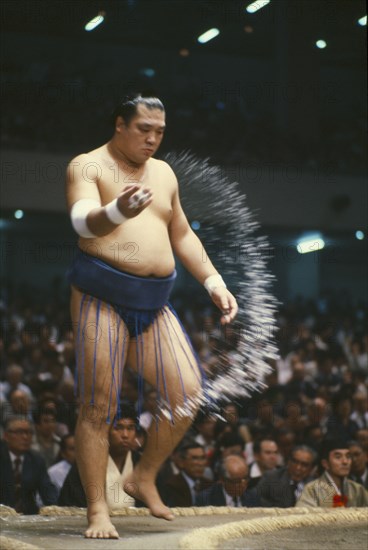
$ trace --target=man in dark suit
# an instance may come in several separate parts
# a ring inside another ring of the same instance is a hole
[[[0,451],[1,459],[1,488],[0,503],[14,508],[18,512],[25,514],[37,514],[39,509],[36,502],[36,494],[39,493],[44,504],[49,506],[57,503],[57,490],[50,480],[44,459],[36,452],[30,450],[33,432],[30,421],[23,416],[14,416],[9,418],[6,423]]]
[[[277,467],[277,464],[280,457],[278,447],[276,441],[270,436],[266,436],[255,440],[253,444],[253,452],[255,460],[249,466],[249,488],[253,488],[257,486],[265,472],[273,470]]]
[[[300,495],[306,483],[312,480],[312,471],[315,465],[317,457],[316,452],[311,448],[301,445],[293,448],[286,467],[281,468],[270,471],[264,473],[256,489],[262,506],[267,507],[275,507],[286,508],[295,506],[296,502]]]
[[[352,461],[351,472],[348,478],[364,486],[364,488],[368,490],[368,468],[367,457],[362,446],[356,441],[350,441],[348,444],[351,457]]]
[[[194,506],[197,492],[211,484],[211,481],[204,478],[204,472],[207,461],[206,455],[204,449],[200,444],[194,441],[187,441],[179,448],[179,461],[180,473],[172,476],[168,480],[161,489],[164,502],[169,506],[174,507],[185,507]]]
[[[247,488],[249,477],[249,471],[248,466],[244,458],[234,455],[230,455],[223,460],[220,467],[220,481],[209,488],[198,493],[196,500],[196,506],[236,506],[255,507],[260,505],[257,495],[256,489],[248,490]]]

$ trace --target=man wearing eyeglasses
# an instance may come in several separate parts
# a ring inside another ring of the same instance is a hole
[[[179,466],[180,470],[179,474],[173,475],[161,489],[164,502],[169,506],[178,507],[189,507],[195,505],[197,493],[205,487],[211,484],[211,481],[204,477],[205,470],[207,463],[207,458],[203,447],[195,441],[188,440],[184,442],[179,449]]]
[[[312,472],[315,465],[317,456],[315,451],[307,446],[301,445],[293,448],[286,467],[280,468],[264,473],[257,487],[257,490],[262,506],[267,507],[272,507],[287,508],[295,506],[296,503],[302,492],[305,485],[312,480]]]
[[[0,503],[13,508],[19,513],[28,514],[38,514],[38,509],[35,498],[38,492],[45,505],[52,505],[57,503],[57,492],[48,475],[45,461],[39,453],[30,450],[33,432],[31,422],[22,416],[13,416],[8,419],[5,426],[4,434],[0,449],[1,463],[1,471],[0,475],[1,485]]]
[[[196,502],[196,506],[214,506],[253,507],[260,506],[255,489],[248,490],[249,472],[248,466],[244,458],[236,455],[228,455],[222,462],[220,466],[220,481],[209,488],[201,492],[197,495]]]

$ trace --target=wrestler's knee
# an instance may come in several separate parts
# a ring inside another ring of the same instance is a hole
[[[194,377],[193,377],[186,381],[184,386],[185,392],[185,398],[190,400],[194,402],[198,401],[199,402],[203,393],[202,385],[201,384],[199,380]]]
[[[98,429],[96,430],[104,429],[108,430],[109,426],[108,422],[114,418],[116,411],[116,403],[113,401],[109,404],[103,401],[99,401],[92,403],[85,403],[80,405],[78,416],[78,423],[81,424],[88,425],[92,429]]]

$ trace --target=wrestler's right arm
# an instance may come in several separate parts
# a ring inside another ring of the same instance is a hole
[[[112,222],[107,215],[106,210],[107,205],[101,206],[101,198],[99,190],[99,185],[103,184],[101,181],[102,167],[100,167],[94,158],[87,154],[81,154],[73,159],[69,164],[67,169],[66,188],[66,198],[69,211],[71,211],[74,204],[84,199],[88,199],[94,201],[100,205],[90,209],[86,216],[86,224],[89,231],[96,237],[102,237],[110,233],[116,228],[117,224]],[[129,199],[142,188],[137,185],[127,185],[117,196],[117,201],[116,205],[121,215],[128,219],[136,216],[148,206],[152,201],[152,193],[150,189],[146,188],[142,189],[146,192],[145,199],[139,206],[133,209],[129,207]]]

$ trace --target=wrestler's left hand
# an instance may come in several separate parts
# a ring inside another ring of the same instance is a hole
[[[231,323],[235,317],[238,311],[238,306],[235,298],[226,288],[222,287],[216,287],[211,293],[211,298],[215,305],[220,309],[223,314],[220,320],[221,324],[224,325]]]

